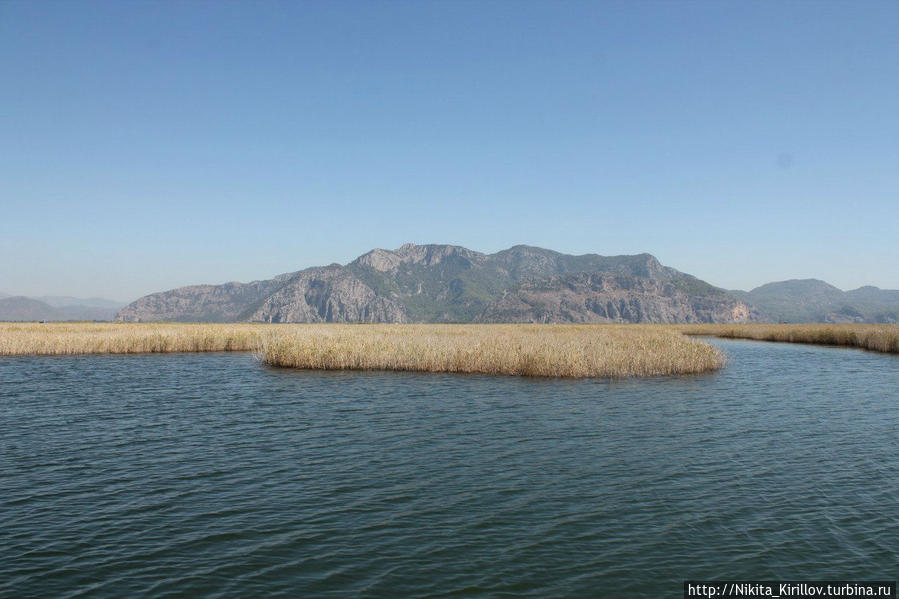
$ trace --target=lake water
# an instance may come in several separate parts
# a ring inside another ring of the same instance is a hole
[[[265,368],[249,354],[208,354],[0,358],[0,596],[147,596],[468,597],[681,597],[684,579],[896,579],[899,561],[899,357],[845,349],[715,340],[729,354],[729,365],[717,374],[667,379],[612,381],[577,381],[427,374],[302,372]]]

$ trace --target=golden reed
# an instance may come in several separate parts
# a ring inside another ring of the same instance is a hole
[[[262,325],[236,324],[156,324],[108,323],[0,323],[0,355],[55,355],[60,354],[135,353],[204,352],[215,351],[251,351],[258,347],[262,329]]]
[[[737,338],[781,342],[802,343],[824,345],[846,346],[887,353],[899,353],[899,324],[764,324],[730,325],[702,324],[704,325],[674,325],[673,329],[689,335],[707,335],[728,338]]]
[[[697,343],[673,331],[613,325],[432,325],[308,325],[294,328],[264,339],[260,351],[263,362],[275,366],[312,369],[367,370],[473,373],[553,377],[628,377],[699,373],[719,369],[723,364],[723,355],[706,343]]]
[[[0,355],[238,351],[254,351],[268,365],[310,369],[391,370],[497,374],[560,377],[626,377],[702,373],[720,368],[724,361],[722,354],[708,344],[693,340],[665,327],[617,325],[476,325],[302,324],[280,325],[247,324],[1,323],[0,328]]]

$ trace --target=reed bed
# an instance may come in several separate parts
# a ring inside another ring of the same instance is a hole
[[[769,341],[855,347],[873,351],[888,353],[899,353],[899,324],[756,324],[736,325],[704,324],[702,325],[678,325],[672,328],[688,335],[707,335],[728,338],[736,338]]]
[[[673,331],[609,325],[307,325],[264,338],[259,352],[264,363],[275,366],[309,369],[340,370],[380,370],[469,373],[548,377],[597,377],[612,378],[700,373],[718,369],[724,364],[722,354],[708,344],[695,342]]]
[[[265,326],[242,324],[154,324],[132,323],[0,323],[0,355],[30,355],[162,353],[184,352],[251,351],[257,349]]]
[[[46,355],[69,354],[235,351],[255,351],[267,365],[307,369],[348,370],[389,370],[497,374],[554,377],[628,377],[701,373],[721,368],[724,356],[709,345],[664,328],[621,325],[426,325],[320,324],[266,325],[258,324],[8,323],[0,325],[0,355]]]

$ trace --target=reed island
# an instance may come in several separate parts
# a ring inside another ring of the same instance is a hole
[[[114,354],[170,352],[254,351],[266,365],[281,367],[335,370],[381,370],[470,373],[554,377],[601,377],[612,378],[703,373],[720,368],[725,361],[721,353],[710,345],[663,327],[620,325],[545,325],[351,324],[219,324],[91,323],[0,323],[0,355]]]
[[[847,346],[899,354],[899,325],[761,325],[574,324],[558,325],[518,324],[288,324],[86,323],[0,323],[0,356],[31,355],[112,354],[238,351],[255,353],[264,364],[274,367],[325,370],[379,370],[463,373],[549,377],[587,377],[616,378],[695,374],[721,369],[726,360],[720,351],[699,339],[696,335]]]

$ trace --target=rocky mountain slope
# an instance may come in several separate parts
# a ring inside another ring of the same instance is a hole
[[[278,289],[290,275],[283,275],[274,279],[244,283],[231,282],[219,285],[194,285],[145,296],[128,305],[119,312],[116,319],[127,321],[173,321],[196,322],[230,322],[247,320],[264,300]]]
[[[517,246],[489,255],[457,246],[407,244],[396,250],[374,249],[346,265],[310,268],[263,281],[192,286],[146,296],[124,308],[117,317],[123,321],[373,322],[741,322],[754,318],[748,305],[724,291],[660,263],[650,254],[627,256],[569,255],[530,246]]]
[[[609,322],[649,322],[662,323],[685,322],[745,322],[751,320],[750,308],[744,303],[736,301],[725,292],[700,281],[680,278],[660,279],[602,272],[574,272],[535,281],[528,281],[489,305],[479,320],[487,322],[577,322],[586,323]]]
[[[885,290],[869,286],[845,292],[823,281],[815,279],[795,279],[766,284],[749,291],[730,291],[731,295],[739,298],[757,308],[759,316],[762,320],[773,322],[890,323],[899,323],[899,290]]]

